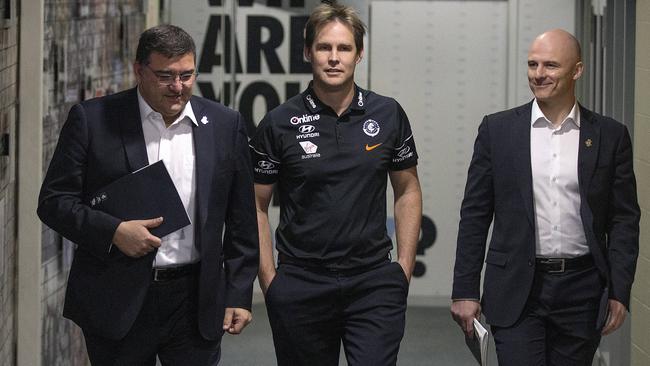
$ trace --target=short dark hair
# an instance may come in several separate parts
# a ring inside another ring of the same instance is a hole
[[[146,30],[140,35],[139,41],[136,53],[136,62],[143,64],[148,64],[150,55],[154,52],[159,53],[169,58],[177,56],[181,56],[190,53],[196,58],[195,44],[191,36],[181,28],[173,25],[166,24],[153,27]]]
[[[315,38],[318,32],[327,24],[334,21],[338,21],[351,29],[353,34],[356,48],[358,52],[364,49],[363,38],[365,34],[366,27],[359,17],[358,14],[352,7],[341,4],[335,1],[325,1],[314,9],[307,22],[305,28],[305,47],[310,49],[313,44]]]

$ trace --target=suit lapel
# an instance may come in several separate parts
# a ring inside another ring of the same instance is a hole
[[[531,163],[530,142],[531,116],[532,102],[515,109],[517,116],[513,123],[512,134],[513,132],[513,149],[517,179],[528,218],[532,227],[534,228],[534,219],[532,170]]]
[[[133,88],[126,94],[122,105],[116,108],[116,117],[120,124],[123,142],[130,168],[132,172],[149,164],[143,133],[136,88]]]
[[[580,107],[581,113],[580,136],[578,158],[578,177],[581,196],[586,200],[586,194],[588,190],[591,179],[596,168],[600,142],[600,129],[591,112],[584,108]]]
[[[193,135],[195,154],[196,186],[196,211],[198,215],[197,220],[203,226],[207,219],[207,215],[209,191],[212,185],[211,178],[213,174],[214,160],[214,156],[213,152],[215,148],[214,130],[216,121],[211,121],[211,116],[206,116],[204,106],[197,98],[192,97],[190,101],[196,118],[198,121],[198,125],[192,124],[193,128]]]
[[[600,125],[592,112],[580,106],[581,119],[580,128],[580,136],[578,156],[578,176],[581,201],[581,215],[587,243],[594,258],[596,265],[605,278],[609,278],[609,271],[606,257],[600,247],[593,231],[593,214],[589,205],[588,199],[588,195],[590,183],[597,166],[600,148]]]

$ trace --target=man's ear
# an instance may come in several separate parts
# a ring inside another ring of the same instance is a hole
[[[574,77],[573,75],[573,80],[578,80],[581,76],[583,72],[584,68],[584,64],[580,61],[575,65]]]
[[[305,46],[303,49],[303,56],[305,61],[310,62],[311,62],[311,50],[307,47]]]
[[[364,50],[362,48],[358,53],[357,55],[356,64],[360,63],[362,59],[364,54]]]
[[[142,78],[143,66],[143,65],[136,61],[136,62],[133,63],[133,72],[136,78],[137,83],[139,84]]]

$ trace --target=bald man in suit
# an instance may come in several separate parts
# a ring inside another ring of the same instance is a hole
[[[528,55],[528,77],[534,100],[524,105],[484,117],[479,129],[469,170],[459,225],[451,311],[453,317],[469,337],[473,331],[472,320],[483,313],[493,333],[500,365],[590,365],[601,336],[615,331],[623,322],[628,308],[638,252],[640,210],[637,201],[630,136],[624,124],[589,111],[579,104],[575,96],[575,85],[583,71],[579,42],[565,30],[554,29],[539,35],[531,44]],[[479,290],[484,259],[486,264],[482,297]],[[485,256],[487,235],[491,222],[493,226],[491,239]]]

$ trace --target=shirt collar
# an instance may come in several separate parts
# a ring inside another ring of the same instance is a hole
[[[368,94],[368,92],[357,85],[355,83],[355,96],[353,97],[353,101],[351,102],[350,109],[363,110],[365,110],[366,99]]]
[[[564,120],[560,125],[564,125],[567,121],[571,121],[577,128],[580,128],[580,109],[578,104],[576,100],[570,112]],[[533,103],[531,113],[531,125],[533,125],[539,120],[541,119],[550,124],[552,123],[546,117],[541,110],[535,97]]]
[[[310,111],[311,113],[315,113],[323,109],[324,105],[317,97],[313,89],[313,82],[314,81],[310,82],[308,87],[302,94],[302,98],[305,105]]]
[[[161,114],[153,109],[145,100],[142,96],[138,87],[137,92],[141,120],[144,121],[149,118],[153,115],[159,115],[162,121],[162,118]],[[194,125],[198,126],[198,123],[194,113],[190,102],[188,101],[185,106],[183,110],[176,120],[172,124],[182,121],[185,117],[189,118]]]
[[[316,113],[324,108],[325,106],[318,98],[315,93],[313,89],[313,81],[311,81],[308,87],[302,94],[303,101],[306,106],[310,111],[312,113]],[[361,88],[355,83],[355,93],[352,101],[348,109],[355,110],[365,110],[366,99],[368,94],[368,91]]]

